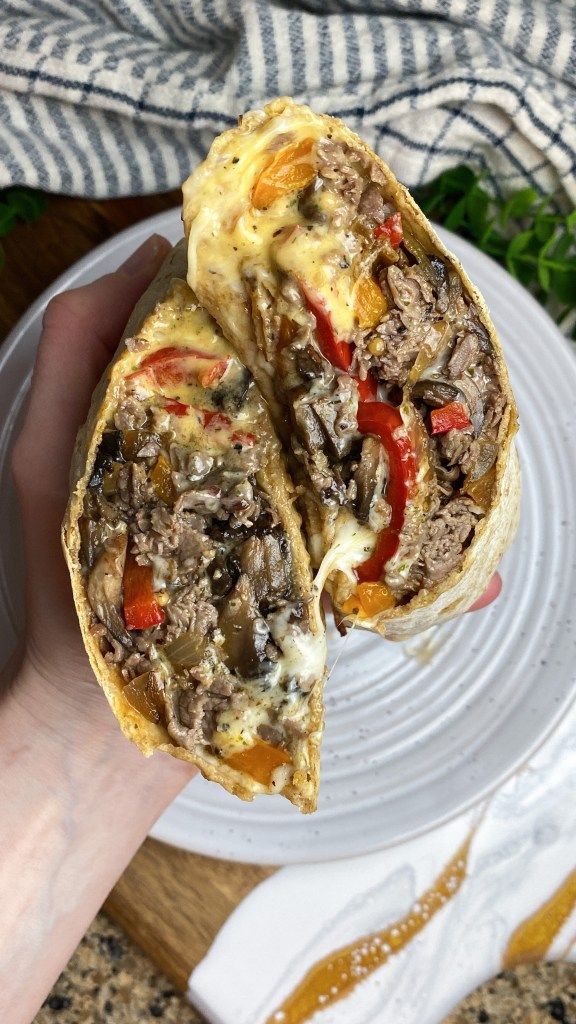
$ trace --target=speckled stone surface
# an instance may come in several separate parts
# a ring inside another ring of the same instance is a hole
[[[137,948],[124,932],[101,912],[96,918],[35,1019],[34,1024],[154,1024],[159,1020],[166,1024],[204,1024],[203,1020],[174,989],[166,977],[155,969],[149,958]]]
[[[205,1024],[204,1020],[174,989],[164,975],[156,970],[148,957],[139,950],[119,927],[103,914],[99,914],[32,1024],[153,1024],[160,1019],[165,1024]],[[480,987],[445,1019],[446,1024],[576,1024],[576,963],[558,963],[521,967],[514,971],[507,971]]]
[[[513,971],[506,971],[487,982],[474,992],[445,1020],[443,1024],[552,1024],[556,1022],[563,1024],[576,1024],[576,963],[551,963],[522,966]]]

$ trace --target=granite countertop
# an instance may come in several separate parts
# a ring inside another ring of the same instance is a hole
[[[34,1024],[149,1024],[159,1020],[166,1024],[204,1024],[203,1018],[187,1003],[122,930],[101,912],[96,918],[35,1019]],[[513,971],[506,971],[482,986],[465,1000],[443,1024],[576,1024],[576,963],[555,963],[523,966]]]

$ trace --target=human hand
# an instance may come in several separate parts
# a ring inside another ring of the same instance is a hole
[[[171,245],[159,236],[152,236],[116,271],[88,285],[55,296],[46,309],[29,402],[21,432],[14,447],[12,465],[22,514],[26,568],[26,631],[23,652],[23,668],[39,676],[51,697],[59,721],[74,715],[88,713],[92,724],[104,724],[117,731],[117,726],[94,679],[81,639],[71,592],[70,583],[60,545],[60,528],[69,492],[68,481],[71,456],[77,430],[85,420],[93,389],[115,350],[132,309],[157,272]]]
[[[26,627],[21,664],[0,704],[0,874],[3,880],[3,899],[0,905],[0,1019],[28,1024],[101,903],[158,816],[193,775],[195,767],[160,753],[151,762],[124,738],[93,675],[83,647],[60,543],[60,529],[68,494],[68,474],[76,432],[85,419],[94,386],[114,352],[131,311],[170,248],[168,241],[154,235],[117,271],[89,285],[58,295],[47,307],[24,425],[13,451],[13,472],[21,507],[26,563]]]

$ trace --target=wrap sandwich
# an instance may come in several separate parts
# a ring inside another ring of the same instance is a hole
[[[188,282],[254,375],[282,439],[299,492],[308,546],[319,587],[327,586],[340,624],[354,622],[392,639],[406,638],[465,610],[481,595],[514,533],[518,516],[521,477],[513,439],[517,426],[516,411],[500,343],[481,296],[386,164],[340,122],[283,98],[244,116],[238,126],[215,139],[208,156],[184,184],[184,220],[188,243]]]
[[[63,527],[63,543],[84,641],[93,669],[125,734],[147,755],[158,748],[197,765],[203,775],[248,800],[258,793],[281,793],[304,811],[315,809],[318,784],[325,646],[324,627],[317,600],[313,599],[310,563],[293,502],[292,486],[265,406],[252,377],[186,284],[185,242],[175,248],[132,315],[117,352],[95,392],[87,421],[78,436],[73,459],[70,498]]]

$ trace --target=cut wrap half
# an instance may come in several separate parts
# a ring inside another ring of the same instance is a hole
[[[93,669],[125,734],[147,755],[158,748],[197,765],[204,776],[247,800],[259,793],[281,793],[306,812],[315,809],[318,784],[325,649],[324,627],[317,600],[313,600],[310,564],[282,455],[265,406],[252,377],[185,283],[185,245],[179,244],[135,310],[116,355],[95,392],[87,422],[79,433],[73,460],[70,499],[63,527],[63,543],[84,641]]]
[[[283,98],[242,118],[238,127],[216,138],[207,158],[184,184],[184,219],[188,242],[188,281],[256,377],[290,457],[294,479],[301,485],[304,520],[319,589],[325,582],[340,620],[358,622],[395,640],[410,636],[468,608],[481,595],[516,529],[521,480],[515,448],[516,411],[500,343],[482,298],[389,168],[340,122]]]

